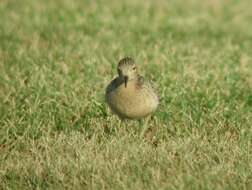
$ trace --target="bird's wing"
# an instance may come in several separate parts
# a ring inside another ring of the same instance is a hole
[[[116,79],[117,78],[113,79],[107,87],[106,90],[106,94],[110,93],[116,86]]]
[[[121,82],[118,77],[114,79],[113,79],[107,87],[106,89],[106,93],[108,93],[112,91],[118,87],[118,86],[122,84],[122,80]]]
[[[144,85],[145,81],[144,77],[141,77],[143,76],[138,75],[137,82],[138,87],[140,87],[140,88]]]
[[[156,85],[151,81],[147,80],[142,76],[138,75],[138,82],[137,84],[140,88],[144,87],[142,88],[146,88],[153,89],[155,92],[156,90]]]
[[[155,94],[156,92],[156,96],[157,95],[159,100],[160,100],[159,93],[158,89],[156,84],[151,81],[148,80],[148,81],[142,76],[138,75],[138,82],[137,84],[139,88],[143,88],[152,89]]]

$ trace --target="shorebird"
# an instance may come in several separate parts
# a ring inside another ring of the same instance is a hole
[[[151,84],[138,74],[138,70],[136,65],[133,59],[128,57],[125,57],[119,61],[117,69],[118,75],[115,79],[110,82],[106,89],[106,93],[105,97],[110,109],[122,119],[138,119],[143,118],[151,114],[157,109],[159,102],[158,96]]]

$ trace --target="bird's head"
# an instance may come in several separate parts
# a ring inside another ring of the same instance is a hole
[[[124,58],[119,61],[117,69],[118,73],[120,79],[124,81],[125,85],[125,89],[127,86],[127,84],[129,80],[133,80],[136,79],[138,74],[136,65],[133,59],[129,57],[126,57]]]

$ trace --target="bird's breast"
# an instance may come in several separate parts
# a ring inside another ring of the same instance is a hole
[[[129,118],[140,118],[145,116],[149,114],[155,110],[158,104],[158,100],[156,95],[155,94],[152,90],[153,89],[137,88],[137,87],[134,82],[128,82],[127,86],[126,88],[123,84],[114,89],[107,95],[108,97],[108,102],[113,111],[120,115],[122,115]]]

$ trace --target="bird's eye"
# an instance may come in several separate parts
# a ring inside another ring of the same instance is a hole
[[[133,70],[136,70],[136,67],[133,67]]]

